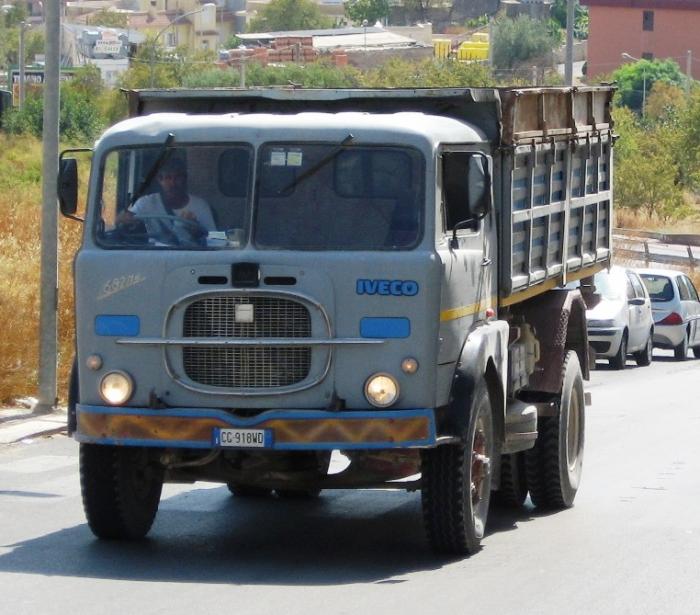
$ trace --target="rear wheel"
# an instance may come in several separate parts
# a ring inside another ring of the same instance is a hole
[[[623,333],[618,351],[614,356],[609,359],[609,364],[613,369],[620,370],[625,369],[626,365],[627,349],[627,334]]]
[[[421,488],[423,515],[429,540],[434,550],[443,553],[462,555],[478,552],[484,534],[488,513],[491,483],[491,461],[494,451],[494,446],[491,405],[485,383],[476,386],[474,407],[463,442],[459,444],[445,445],[422,451],[422,484]]]
[[[583,384],[579,361],[575,352],[568,351],[563,367],[563,380],[558,412],[556,416],[539,418],[538,435],[535,447],[525,453],[527,482],[532,502],[538,507],[558,509],[572,507],[581,478],[583,457],[585,420]]]
[[[144,537],[151,528],[158,508],[163,482],[163,468],[151,456],[147,448],[88,444],[80,444],[80,476],[83,504],[89,527],[97,537],[105,539],[136,539]]]
[[[528,491],[525,469],[525,459],[523,453],[501,455],[500,485],[498,491],[493,494],[495,504],[503,507],[514,508],[518,508],[522,506],[526,499]]]
[[[689,347],[688,335],[687,331],[682,342],[674,348],[674,358],[679,361],[686,361]]]
[[[700,358],[700,347],[694,347],[693,349],[693,353],[695,358]]]
[[[644,349],[635,353],[634,356],[636,362],[638,366],[647,366],[651,364],[652,360],[653,347],[652,338],[652,333],[650,332],[648,340],[646,345]]]

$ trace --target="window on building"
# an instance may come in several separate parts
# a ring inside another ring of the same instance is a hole
[[[642,25],[643,27],[643,31],[654,31],[654,11],[650,10],[644,10],[643,13],[643,21]]]
[[[651,52],[643,52],[642,55],[642,59],[649,60],[653,60],[654,56],[655,55]]]

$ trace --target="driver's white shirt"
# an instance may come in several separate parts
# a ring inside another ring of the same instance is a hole
[[[209,205],[201,198],[193,195],[189,195],[189,201],[183,208],[171,210],[173,214],[182,217],[185,212],[191,213],[195,217],[197,222],[208,231],[213,231],[217,229]],[[168,215],[159,192],[141,196],[128,210],[137,216],[141,215],[146,216],[150,215],[163,216]]]

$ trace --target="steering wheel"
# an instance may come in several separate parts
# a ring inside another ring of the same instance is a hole
[[[146,240],[154,235],[160,240],[175,245],[183,245],[183,237],[174,230],[178,225],[184,229],[189,236],[190,242],[196,245],[202,245],[208,233],[206,229],[197,221],[188,219],[172,214],[139,214],[129,221],[117,223],[117,228],[119,232],[129,238],[143,240],[144,236]],[[157,224],[157,233],[149,233],[148,225],[144,223],[150,220],[159,221],[167,221],[167,224]]]

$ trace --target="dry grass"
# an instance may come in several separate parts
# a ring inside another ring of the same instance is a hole
[[[28,137],[12,137],[0,136],[0,168],[4,169],[0,177],[0,322],[7,323],[0,349],[0,403],[9,403],[19,397],[37,394],[39,343],[39,304],[41,205],[41,142]],[[73,352],[73,308],[72,259],[80,240],[81,225],[60,218],[59,225],[59,296],[58,325],[59,369],[58,380],[60,397],[65,400],[66,388]]]
[[[694,213],[687,217],[678,220],[670,221],[664,220],[650,216],[642,212],[635,211],[630,209],[616,208],[614,213],[615,225],[618,228],[642,230],[660,232],[697,234],[700,233],[700,201],[693,207]]]

